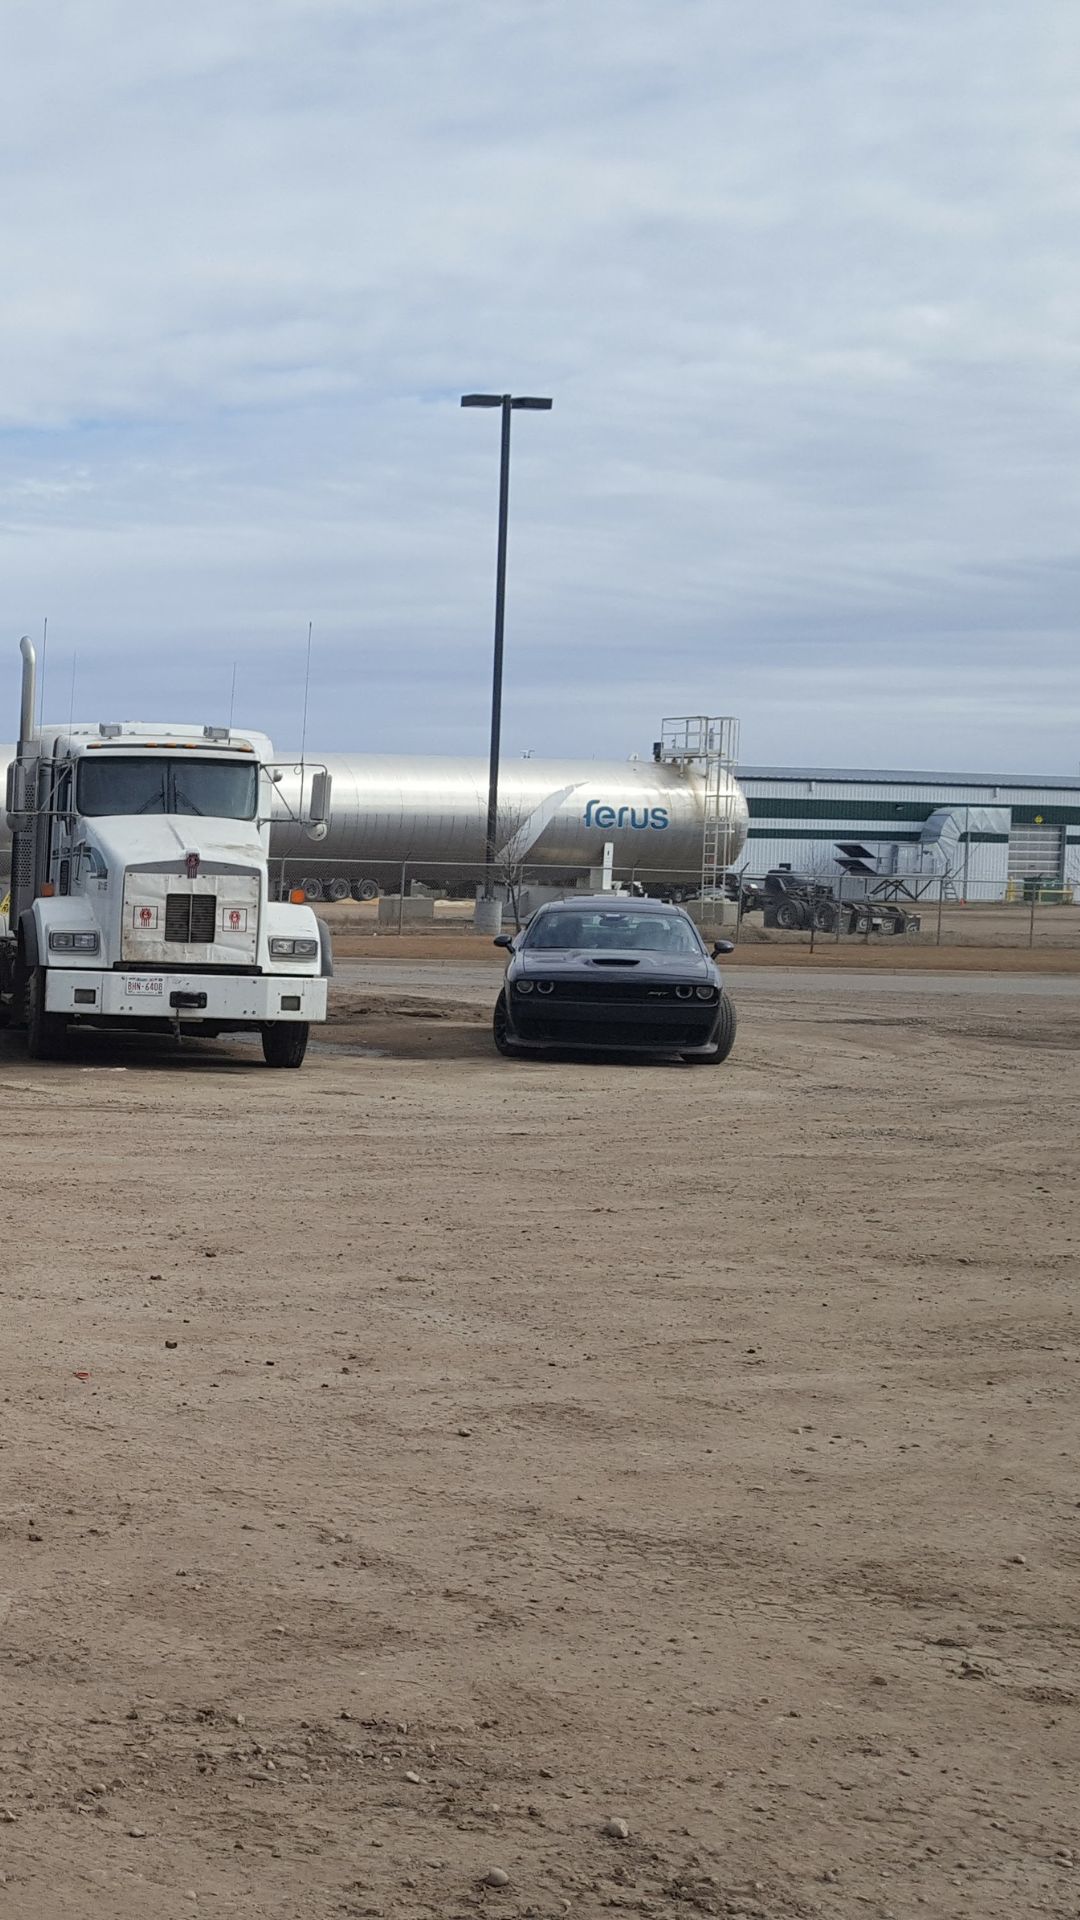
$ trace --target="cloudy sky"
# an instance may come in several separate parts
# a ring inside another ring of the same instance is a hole
[[[95,0],[8,0],[0,13],[3,282],[0,288],[0,596],[9,738],[16,706],[15,642],[49,621],[47,708],[66,716],[72,691],[80,716],[224,718],[236,665],[236,718],[298,744],[307,621],[314,622],[310,747],[482,753],[487,738],[497,469],[497,416],[459,411],[460,392],[480,388],[552,394],[554,412],[515,419],[506,703],[506,751],[619,756],[648,748],[664,713],[737,713],[746,761],[1070,772],[1080,767],[1080,14],[1051,0],[484,0]]]

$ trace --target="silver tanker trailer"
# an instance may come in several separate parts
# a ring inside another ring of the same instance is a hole
[[[302,882],[309,897],[371,899],[380,891],[397,891],[404,867],[406,882],[469,893],[478,880],[486,846],[487,761],[434,757],[332,755],[312,764],[302,783],[299,768],[282,775],[272,839],[272,853],[285,859],[291,884]],[[648,888],[673,886],[691,889],[702,871],[706,778],[684,764],[662,761],[588,762],[550,761],[530,758],[504,763],[500,771],[498,868],[503,873],[524,869],[552,884],[583,882],[604,866],[606,847],[612,847],[612,868],[624,879],[635,876]],[[732,864],[746,842],[747,808],[743,794],[729,774],[713,779],[723,842],[722,865]],[[326,839],[314,849],[303,827],[311,773],[324,767],[332,775],[330,817]]]
[[[281,759],[270,844],[282,887],[303,886],[310,899],[366,899],[399,889],[400,879],[469,894],[480,876],[485,849],[487,760],[379,755],[332,755],[306,759],[304,770]],[[635,876],[649,890],[692,890],[701,873],[707,816],[718,835],[721,868],[735,861],[747,838],[747,806],[742,792],[727,770],[698,771],[686,758],[576,762],[528,758],[504,763],[500,774],[499,861],[502,870],[540,869],[551,884],[584,883],[603,866],[610,845],[614,872],[623,879]],[[315,847],[305,824],[313,776],[324,768],[332,778],[327,834]],[[4,769],[15,750],[0,748]]]

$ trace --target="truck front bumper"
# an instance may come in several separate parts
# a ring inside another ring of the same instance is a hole
[[[154,972],[149,969],[103,971],[51,966],[46,973],[46,1011],[93,1019],[147,1020],[188,1023],[212,1022],[220,1027],[243,1027],[278,1022],[320,1022],[326,1019],[327,987],[326,978],[288,974],[248,976],[207,973]]]

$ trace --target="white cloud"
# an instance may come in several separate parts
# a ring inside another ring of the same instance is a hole
[[[662,711],[737,709],[749,757],[1074,768],[1078,328],[1076,113],[1080,34],[1051,0],[1008,11],[988,0],[900,0],[886,10],[842,0],[748,9],[722,0],[190,0],[181,14],[122,0],[11,1],[0,24],[0,160],[5,174],[5,287],[0,319],[0,578],[12,637],[49,614],[55,665],[77,646],[82,695],[113,711],[219,698],[235,657],[257,720],[286,741],[297,731],[297,661],[311,616],[319,671],[310,730],[323,746],[479,749],[484,739],[494,540],[496,425],[457,410],[457,394],[478,384],[553,392],[555,413],[515,421],[507,717],[509,750],[646,750]]]

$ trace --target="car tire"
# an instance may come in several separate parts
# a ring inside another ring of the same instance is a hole
[[[299,1068],[303,1063],[308,1045],[310,1028],[308,1022],[277,1022],[263,1027],[261,1032],[263,1054],[266,1065],[273,1068]]]
[[[708,1054],[687,1054],[682,1057],[689,1064],[720,1064],[728,1058],[734,1045],[737,1031],[737,1019],[735,1007],[727,993],[722,991],[718,1015],[716,1051]]]
[[[508,1024],[505,992],[500,992],[493,1014],[493,1038],[496,1049],[504,1058],[520,1058],[521,1050],[508,1036],[507,1028]]]
[[[46,1011],[46,974],[44,969],[36,967],[30,976],[27,992],[27,1050],[29,1058],[37,1060],[59,1060],[68,1052],[68,1022],[64,1016]]]

